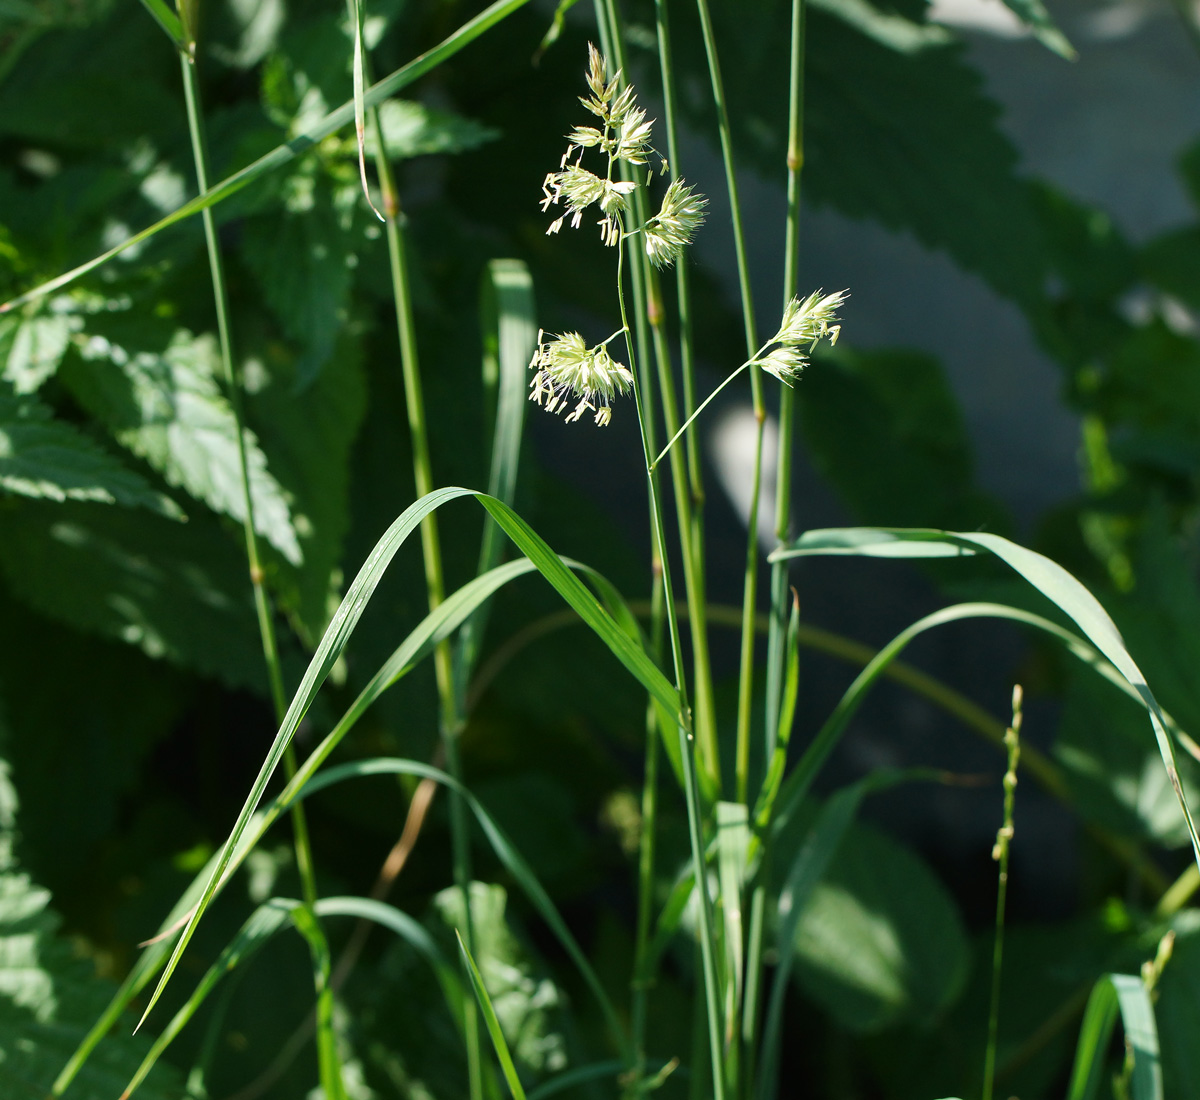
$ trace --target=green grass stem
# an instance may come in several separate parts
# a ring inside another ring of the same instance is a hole
[[[982,1100],[992,1100],[995,1078],[1004,936],[1010,846],[1014,828],[1014,810],[1017,773],[1021,747],[1019,738],[1022,720],[1022,691],[1019,685],[1014,688],[1012,698],[1012,720],[1005,734],[1004,740],[1007,751],[1008,765],[1003,781],[1004,796],[1003,823],[997,834],[993,855],[999,866],[988,1025],[982,1088]]]
[[[418,500],[434,489],[427,418],[421,377],[401,205],[392,167],[388,159],[377,106],[367,108],[375,141],[374,163],[380,184],[407,417],[410,434],[412,471]],[[458,696],[454,681],[454,661],[449,639],[439,642],[433,656],[440,717],[440,729],[448,773],[461,783],[463,776],[459,740],[466,717],[458,712]],[[470,895],[471,867],[469,825],[461,798],[450,798],[451,837],[454,881],[461,895],[464,915],[464,936],[468,949],[476,950]],[[444,571],[436,513],[430,512],[419,526],[429,611],[435,611],[445,599]],[[464,1032],[467,1054],[469,1093],[471,1100],[483,1100],[482,1046],[476,1007],[469,999],[464,1002]],[[366,78],[370,80],[370,62],[364,50],[360,60]]]
[[[793,0],[790,43],[788,135],[786,159],[787,179],[787,210],[785,228],[783,285],[783,308],[797,295],[801,201],[801,176],[804,160],[804,108],[806,24],[806,0]],[[769,624],[767,634],[764,715],[764,760],[770,760],[778,741],[789,732],[780,730],[789,600],[788,566],[786,560],[771,563]],[[747,981],[742,1034],[749,1050],[753,1051],[760,1009],[759,993],[765,947],[763,941],[767,903],[766,869],[770,863],[769,839],[763,857],[763,870],[752,889],[747,951]],[[774,528],[777,543],[783,545],[791,535],[792,458],[795,441],[795,391],[790,385],[779,386],[779,421],[776,463]]]
[[[258,549],[246,442],[240,380],[233,353],[228,291],[221,252],[211,207],[201,211],[214,299],[224,383],[233,415],[243,512],[243,535],[263,655],[267,669],[276,722],[281,722],[288,708],[272,611]],[[196,63],[196,42],[188,35],[180,60],[190,136],[198,188],[202,194],[208,187],[208,158]],[[340,1100],[341,1076],[336,1040],[332,1032],[332,994],[327,982],[318,981],[319,999],[317,1030],[318,1049],[323,1082],[330,1100]],[[318,898],[314,860],[303,806],[295,805],[290,812],[297,869],[303,897],[310,913]],[[313,966],[327,975],[329,947],[314,915],[304,936],[311,947]],[[296,773],[295,753],[290,743],[284,756],[285,773],[289,779]]]

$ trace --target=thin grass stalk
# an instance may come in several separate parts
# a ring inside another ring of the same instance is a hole
[[[998,832],[992,857],[999,863],[998,886],[992,966],[992,979],[982,1092],[982,1100],[992,1100],[994,1087],[1004,938],[1005,916],[1010,844],[1013,834],[1015,793],[1020,752],[1020,732],[1022,721],[1022,688],[1017,684],[1012,693],[1012,721],[1005,734],[1004,741],[1007,749],[1008,765],[1003,781],[1004,795],[1003,825]]]
[[[746,802],[749,796],[749,742],[753,679],[754,622],[758,561],[757,530],[759,496],[761,487],[763,437],[766,417],[760,368],[752,363],[750,369],[752,404],[757,427],[756,432],[743,597],[743,622],[741,642],[736,752],[738,801]],[[752,293],[732,148],[732,136],[712,21],[707,0],[697,0],[717,118],[730,205],[744,327],[747,359],[753,359],[758,349]]]
[[[798,282],[801,180],[804,158],[804,108],[806,24],[806,0],[793,0],[791,24],[787,161],[787,209],[785,233],[783,307],[797,294]],[[771,567],[765,695],[764,759],[769,759],[778,740],[785,655],[785,638],[788,614],[788,562],[776,561]],[[767,902],[767,880],[770,864],[769,841],[765,841],[764,857],[751,896],[751,916],[748,929],[746,995],[744,1003],[743,1036],[750,1059],[754,1056],[754,1041],[757,1036]],[[780,385],[779,438],[776,468],[775,533],[777,542],[782,545],[791,535],[792,458],[795,432],[795,392],[791,386]],[[748,1079],[753,1077],[753,1068],[748,1069]]]
[[[654,915],[659,746],[658,711],[651,700],[646,711],[646,737],[638,860],[638,902],[631,1004],[631,1035],[635,1059],[635,1077],[630,1092],[635,1095],[646,1070],[646,1032],[649,992],[654,980],[653,964],[649,957]],[[661,661],[665,610],[661,559],[659,557],[652,587],[650,637],[652,656]]]
[[[662,562],[662,585],[677,689],[680,699],[680,712],[677,723],[688,815],[691,852],[699,899],[700,943],[703,965],[709,1043],[714,1075],[714,1100],[725,1100],[722,1066],[720,991],[715,959],[714,921],[711,900],[708,894],[704,844],[701,823],[701,802],[694,755],[697,749],[696,739],[691,729],[677,613],[674,599],[669,562],[664,555]],[[655,472],[652,467],[653,454],[648,443],[644,410],[638,386],[635,382],[634,393],[646,467],[646,476],[657,540],[660,546],[665,545],[664,528]],[[629,332],[623,287],[624,236],[618,241],[617,288],[622,323],[625,328],[627,351],[632,360],[634,348]]]
[[[243,499],[243,532],[249,574],[252,585],[261,644],[277,723],[281,722],[288,708],[271,606],[259,555],[246,445],[240,378],[233,358],[227,287],[212,209],[207,207],[201,214],[205,236],[215,303],[220,351],[224,381],[234,420],[240,481]],[[195,44],[192,40],[180,58],[189,129],[199,190],[203,193],[208,187],[208,161],[195,62]],[[303,807],[296,807],[292,820],[297,866],[305,901],[311,906],[316,900],[315,872]],[[290,747],[284,761],[288,778],[295,774],[295,756]]]
[[[749,367],[753,410],[756,427],[744,579],[736,742],[736,786],[738,802],[749,804],[749,750],[753,687],[756,601],[758,576],[758,512],[761,487],[763,441],[766,416],[760,368],[753,361]],[[707,0],[697,0],[717,118],[730,207],[739,281],[747,359],[753,360],[759,347],[732,145],[732,135],[712,20]],[[736,1037],[734,1048],[741,1042],[741,1003],[734,1005],[734,1019],[729,1022],[730,1034]],[[726,1060],[732,1086],[737,1089],[739,1067],[735,1057]]]
[[[277,723],[281,723],[288,707],[273,618],[258,550],[244,424],[240,382],[233,357],[227,285],[211,207],[201,213],[207,249],[217,319],[219,344],[225,385],[234,419],[239,471],[243,501],[243,534],[261,641]],[[196,66],[196,44],[183,8],[186,45],[179,57],[198,189],[202,193],[208,189],[208,158]],[[322,1081],[332,1099],[340,1095],[341,1069],[332,1029],[333,993],[325,984],[318,991],[318,1047]],[[317,900],[315,869],[304,809],[298,803],[291,808],[295,856],[304,900],[310,914]],[[314,914],[308,941],[316,968],[328,957],[328,944]],[[290,744],[284,757],[285,774],[289,780],[296,774],[295,752]]]
[[[666,0],[655,0],[656,29],[667,138],[667,155],[671,180],[679,180],[680,166],[677,136],[677,108],[668,6]],[[695,411],[696,395],[691,293],[687,265],[678,262],[675,266],[681,369],[683,388],[683,420],[689,419]],[[687,441],[688,472],[691,490],[693,523],[698,526],[704,503],[704,494],[698,437],[691,435]],[[703,550],[702,527],[695,526],[692,540]]]
[[[688,486],[690,497],[690,555],[692,575],[685,577],[689,593],[695,592],[689,622],[694,650],[698,729],[705,730],[711,722],[715,727],[715,703],[712,698],[712,679],[708,645],[706,554],[703,519],[705,499],[698,433],[689,433],[686,443]],[[667,0],[655,0],[656,30],[667,139],[667,155],[672,182],[679,180],[680,164],[677,135],[677,108],[669,17]],[[696,409],[696,388],[690,280],[686,263],[674,264],[683,398],[682,421],[688,423]]]
[[[418,499],[434,490],[427,426],[399,196],[393,171],[387,156],[377,107],[371,106],[368,113],[376,148],[374,160],[380,186],[401,357],[401,366],[410,434],[414,482]],[[458,741],[465,721],[458,710],[450,642],[445,639],[435,649],[433,654],[440,715],[440,729],[448,773],[459,783],[464,782]],[[472,872],[469,843],[469,824],[461,797],[449,798],[454,882],[461,893],[464,915],[464,939],[470,952],[476,950],[470,895]],[[432,512],[420,522],[420,534],[429,610],[435,610],[446,597],[436,514]],[[483,1098],[482,1044],[477,1005],[469,998],[463,998],[463,1022],[471,1100]],[[369,60],[363,55],[364,74],[369,82]]]
[[[694,509],[696,469],[685,465],[682,456],[671,455],[672,484],[689,615],[688,622],[693,661],[694,730],[697,741],[705,793],[715,798],[720,789],[720,764],[705,610],[704,556],[702,530]],[[643,364],[649,361],[643,319],[650,327],[666,436],[675,435],[680,423],[665,317],[660,276],[642,249],[636,249],[636,261],[630,264],[639,355]],[[616,0],[595,0],[603,52],[627,76],[628,72],[622,21]],[[639,227],[647,221],[645,186],[637,174],[621,164],[622,177],[638,183],[631,202],[633,219]],[[652,391],[647,385],[642,394],[647,403],[650,452],[655,454]]]

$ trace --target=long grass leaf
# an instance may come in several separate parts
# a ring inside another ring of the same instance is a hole
[[[135,1092],[164,1051],[194,1016],[208,996],[224,976],[249,962],[253,956],[276,932],[292,923],[296,911],[303,904],[296,899],[273,898],[256,909],[210,967],[189,998],[158,1037],[121,1095],[123,1100]],[[457,970],[452,967],[439,946],[422,925],[407,914],[384,902],[364,897],[322,897],[313,908],[318,918],[344,916],[370,920],[404,939],[430,966],[443,990],[448,1008],[455,1014],[464,992]]]
[[[786,768],[787,754],[799,691],[799,603],[794,598],[784,646],[786,672],[782,687],[779,716],[776,728],[775,742],[766,776],[763,782],[755,814],[756,827],[761,830],[769,824]]]
[[[496,569],[458,590],[414,629],[374,676],[331,733],[314,749],[285,790],[263,809],[253,814],[220,876],[216,890],[222,889],[233,873],[280,815],[288,808],[300,790],[366,710],[388,688],[500,586],[533,570],[533,564],[524,558]],[[55,1082],[53,1095],[61,1096],[99,1041],[160,968],[171,949],[171,936],[187,923],[223,857],[224,849],[213,856],[171,910],[106,1009],[87,1034]],[[573,562],[571,567],[586,571],[627,633],[632,616],[615,589],[597,574]]]
[[[514,1100],[526,1100],[526,1096],[494,1008],[478,969],[460,934],[456,930],[460,951],[466,965],[468,976],[485,1021],[486,1026]]]
[[[531,562],[604,641],[608,648],[673,714],[680,714],[679,695],[637,642],[623,630],[586,587],[536,533],[509,506],[482,493],[460,488],[445,488],[434,491],[409,507],[391,526],[371,552],[335,614],[312,659],[233,828],[210,879],[174,949],[141,1020],[152,1010],[201,918],[274,771],[320,687],[344,649],[392,557],[425,516],[448,501],[474,495]],[[422,625],[438,622],[445,630],[454,613],[468,614],[475,609],[458,602],[439,619],[440,606]],[[398,663],[397,674],[426,646],[440,640],[429,628],[422,644],[412,644],[413,656]]]
[[[183,49],[185,45],[185,34],[182,22],[176,13],[162,0],[141,0],[144,7],[177,48]]]
[[[274,898],[258,907],[226,946],[201,980],[187,1001],[178,1011],[154,1042],[139,1067],[121,1095],[123,1100],[135,1092],[166,1048],[193,1017],[208,995],[224,975],[249,960],[262,945],[281,928],[290,923],[292,910],[301,903],[292,899]]]
[[[1109,1041],[1119,1012],[1122,1019],[1127,1045],[1133,1059],[1131,1087],[1132,1100],[1162,1100],[1163,1088],[1156,1023],[1150,996],[1141,978],[1129,975],[1109,974],[1097,981],[1089,998],[1080,1031],[1075,1060],[1066,1100],[1094,1100],[1107,1068]]]
[[[481,319],[484,336],[483,363],[484,391],[494,408],[488,494],[512,506],[515,494],[526,405],[526,376],[537,335],[532,278],[526,265],[518,259],[494,259],[487,264],[481,296]],[[459,712],[465,713],[468,687],[486,626],[488,606],[484,604],[461,629],[455,657],[455,685],[459,696]],[[485,516],[477,574],[481,574],[496,566],[501,552],[500,532],[491,516]]]
[[[926,529],[849,528],[810,532],[771,556],[776,559],[809,554],[842,553],[895,557],[922,557],[939,554],[988,552],[1005,563],[1073,620],[1087,638],[1133,688],[1148,713],[1161,756],[1191,838],[1195,860],[1200,867],[1200,839],[1178,775],[1173,745],[1168,734],[1168,721],[1111,618],[1090,591],[1069,572],[1049,558],[992,533],[948,532]]]
[[[493,818],[472,793],[446,773],[423,762],[396,758],[378,758],[339,765],[319,773],[308,782],[297,797],[305,798],[332,785],[351,779],[377,775],[407,775],[433,779],[462,797],[474,815],[494,853],[520,887],[532,905],[565,949],[594,994],[615,1039],[623,1052],[627,1052],[628,1039],[615,1009],[599,978],[548,894],[527,862]]]
[[[777,901],[778,924],[776,934],[778,961],[765,1017],[759,1064],[758,1100],[774,1100],[778,1084],[777,1076],[784,1003],[794,952],[792,948],[796,927],[810,895],[824,873],[856,813],[866,791],[865,783],[860,781],[836,792],[824,806],[814,826],[795,857]]]
[[[0,314],[51,293],[104,264],[122,252],[151,238],[161,231],[231,196],[259,178],[296,158],[354,120],[355,102],[351,99],[302,132],[183,205],[157,222],[83,264],[38,286],[0,306]],[[524,5],[529,0],[498,0],[466,23],[439,44],[365,90],[362,100],[365,107],[378,105],[439,65],[469,44],[501,20]]]

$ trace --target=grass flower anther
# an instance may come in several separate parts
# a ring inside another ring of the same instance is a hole
[[[529,367],[538,371],[531,384],[530,399],[552,413],[564,412],[567,424],[580,419],[585,412],[592,411],[596,425],[606,426],[611,418],[611,400],[630,391],[634,377],[627,367],[612,358],[606,347],[607,341],[590,348],[578,332],[567,332],[544,340],[545,333],[539,331],[539,343]],[[567,412],[574,398],[578,402]]]

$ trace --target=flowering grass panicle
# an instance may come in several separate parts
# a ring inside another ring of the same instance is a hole
[[[544,332],[539,331],[539,342],[530,365],[537,372],[531,384],[530,399],[553,413],[563,412],[567,423],[579,420],[586,411],[593,411],[596,425],[606,426],[611,418],[611,402],[614,397],[627,393],[633,384],[633,376],[629,369],[611,357],[605,343],[589,347],[578,332],[567,332],[544,340]],[[571,401],[576,398],[578,402],[568,411]]]
[[[704,209],[707,205],[707,200],[694,192],[693,188],[684,184],[681,178],[671,183],[664,197],[658,214],[649,219],[644,228],[645,247],[648,257],[655,266],[661,268],[669,266],[677,260],[685,247],[689,245],[696,230],[704,221]]]
[[[848,296],[848,290],[826,295],[820,289],[809,295],[803,302],[794,297],[787,305],[780,328],[768,344],[769,351],[756,357],[754,363],[789,386],[808,364],[808,356],[820,339],[827,338],[831,345],[836,344],[840,329],[837,319],[837,312]]]

